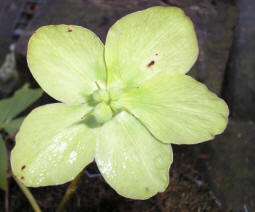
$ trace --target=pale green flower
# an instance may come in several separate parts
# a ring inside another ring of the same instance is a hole
[[[169,169],[173,159],[173,155],[170,143],[179,144],[194,144],[213,139],[215,135],[222,133],[226,126],[228,115],[228,108],[224,101],[208,90],[204,85],[185,75],[196,61],[198,54],[198,47],[196,35],[192,23],[182,10],[174,7],[154,7],[130,14],[117,21],[111,28],[108,33],[105,46],[95,34],[87,29],[78,26],[58,25],[44,26],[37,30],[29,41],[27,60],[31,71],[34,77],[44,90],[55,99],[63,103],[51,104],[39,107],[30,113],[24,121],[16,138],[17,143],[12,153],[11,159],[13,172],[25,185],[33,187],[63,184],[71,180],[89,164],[95,159],[99,169],[104,178],[119,194],[129,198],[138,199],[146,199],[166,189],[169,183]]]

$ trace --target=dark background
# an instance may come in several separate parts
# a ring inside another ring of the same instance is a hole
[[[90,29],[98,34],[103,41],[110,26],[123,15],[155,5],[172,5],[181,7],[191,18],[195,24],[199,41],[200,53],[198,61],[189,73],[198,80],[204,83],[213,91],[226,100],[230,108],[231,116],[227,130],[213,141],[193,146],[174,146],[174,163],[171,170],[171,182],[167,191],[145,201],[137,201],[126,199],[117,195],[104,181],[93,163],[89,168],[89,174],[85,174],[77,193],[71,202],[68,211],[182,211],[238,211],[251,212],[255,210],[255,72],[255,0],[250,0],[95,0],[0,0],[0,67],[5,64],[4,68],[0,69],[0,99],[8,96],[27,81],[35,87],[37,86],[28,71],[25,58],[27,42],[34,30],[43,25],[64,23],[80,25]],[[32,191],[44,211],[53,211],[64,193],[66,185],[62,186],[34,189]],[[11,204],[13,211],[32,211],[26,199],[15,184],[11,180]],[[15,72],[12,65],[5,62],[6,55],[14,50],[16,58]],[[45,95],[36,105],[54,101],[49,97]],[[3,208],[4,193],[0,190],[0,212]]]

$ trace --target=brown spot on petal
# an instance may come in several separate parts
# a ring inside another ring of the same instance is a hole
[[[155,61],[153,60],[151,62],[150,60],[150,64],[149,62],[147,66],[149,68],[153,66],[155,63]]]
[[[72,32],[74,30],[70,27],[68,27],[67,31],[70,32]]]
[[[26,167],[24,164],[21,168],[21,170],[24,170]]]
[[[24,180],[24,178],[25,177],[21,176],[21,180]]]

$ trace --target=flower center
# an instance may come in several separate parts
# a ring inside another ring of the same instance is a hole
[[[92,98],[96,104],[97,103],[104,102],[104,103],[109,104],[110,100],[110,96],[107,90],[97,89],[99,90],[94,91],[93,95],[92,93]]]
[[[110,96],[107,90],[103,90],[99,89],[92,94],[92,98],[96,105],[93,110],[91,115],[92,115],[97,122],[97,123],[102,124],[108,121],[112,118],[113,114],[113,112],[109,104],[110,104]]]

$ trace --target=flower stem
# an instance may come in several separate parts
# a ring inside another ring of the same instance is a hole
[[[73,197],[78,187],[81,180],[82,175],[83,177],[84,171],[81,171],[76,177],[69,185],[56,211],[57,212],[63,212],[65,208],[68,204],[69,202]]]
[[[41,212],[41,210],[34,197],[28,188],[24,185],[23,184],[23,183],[19,181],[19,179],[14,176],[13,177],[14,179],[24,194],[30,203],[35,212]]]
[[[5,212],[9,212],[10,210],[10,200],[9,202],[10,198],[9,186],[9,182],[8,182],[6,191],[5,192]]]

